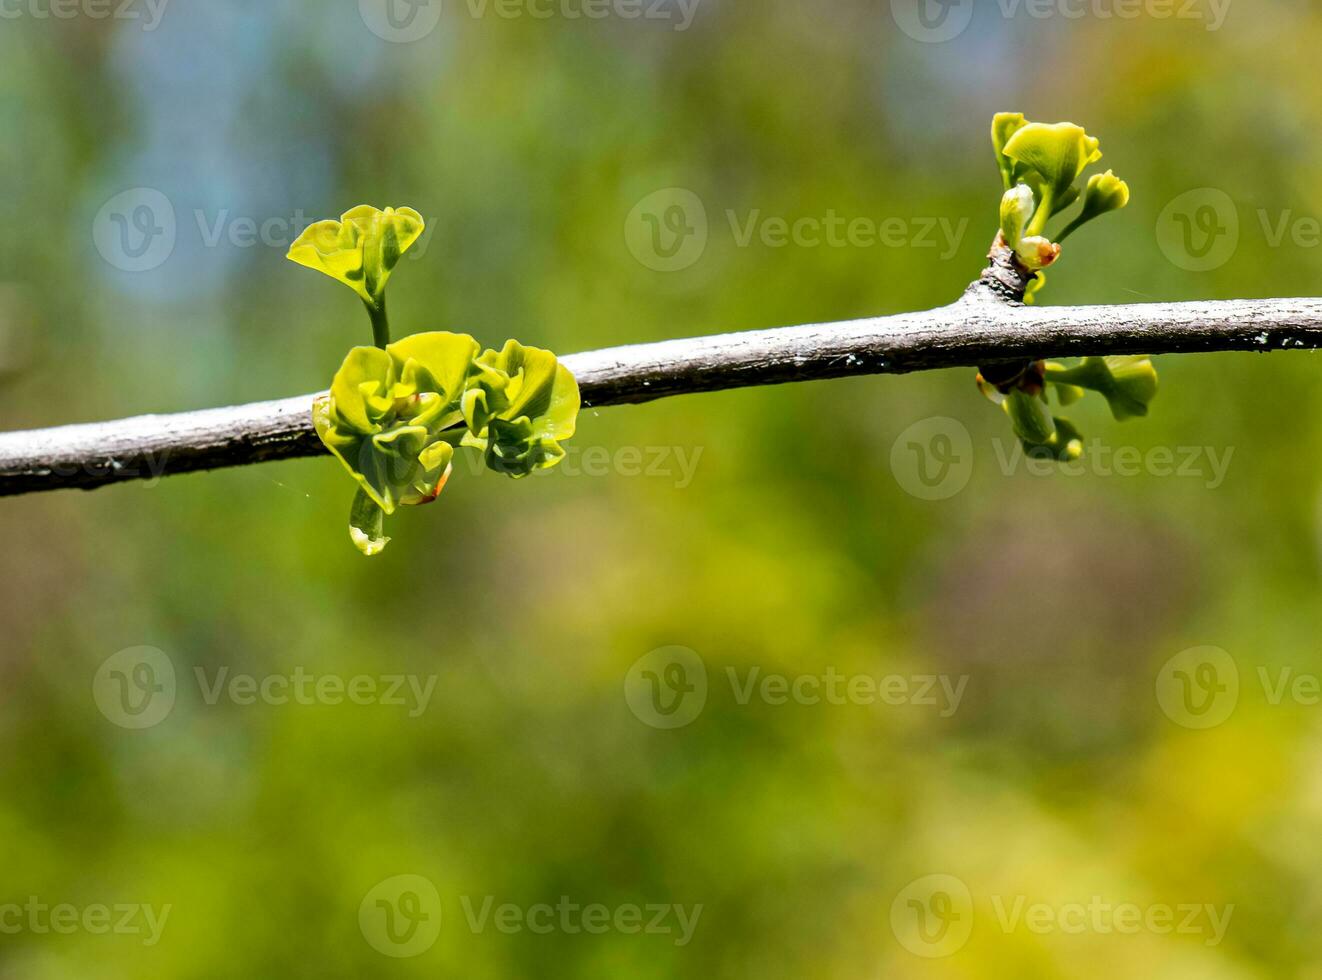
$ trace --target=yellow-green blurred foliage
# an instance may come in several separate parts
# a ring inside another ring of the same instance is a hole
[[[1095,397],[1072,412],[1098,452],[1196,449],[1196,470],[1121,475],[1109,464],[1043,477],[1014,462],[1006,420],[977,393],[969,370],[749,389],[583,413],[574,443],[598,461],[517,483],[461,465],[439,503],[395,518],[385,555],[363,560],[344,534],[352,481],[326,458],[0,501],[0,903],[171,905],[161,939],[20,928],[0,933],[0,977],[65,977],[1320,977],[1322,707],[1274,685],[1321,671],[1322,360],[1298,351],[1158,358],[1163,387],[1149,419],[1116,425]],[[1322,218],[1322,13],[1304,3],[1232,0],[1215,24],[1212,3],[1066,4],[1079,18],[979,2],[969,29],[940,44],[915,40],[883,0],[699,0],[686,30],[679,2],[620,3],[591,19],[579,3],[448,1],[425,37],[395,44],[368,29],[381,3],[172,0],[151,31],[145,0],[138,19],[40,16],[43,0],[23,0],[0,27],[0,427],[16,429],[316,391],[369,326],[349,295],[285,262],[289,223],[333,216],[360,202],[418,208],[430,229],[391,282],[395,330],[460,329],[491,345],[511,336],[565,354],[614,344],[920,309],[952,301],[981,268],[1002,193],[985,130],[997,109],[1084,123],[1133,190],[1133,204],[1072,237],[1041,301],[1048,305],[1314,294],[1322,251],[1296,222]],[[421,714],[386,705],[209,702],[197,674],[289,675],[298,669],[321,676],[435,675],[434,695]],[[703,905],[691,943],[672,935],[474,930],[461,902]],[[787,703],[739,693],[754,667],[759,675],[968,678],[956,711],[915,703]],[[147,645],[171,658],[179,692],[169,716],[143,731],[113,725],[91,696],[98,668],[116,651]],[[363,936],[358,906],[377,883],[403,873],[430,879],[440,896],[440,937],[415,958],[385,958]],[[1097,901],[1234,909],[1220,942],[1204,930],[1008,927],[998,912],[1020,900],[1055,910]],[[669,644],[691,648],[706,666],[708,701],[690,725],[668,731],[643,723],[624,698],[631,665]],[[104,259],[94,234],[107,201],[139,187],[164,194],[176,217],[174,252],[155,268],[131,273]],[[947,957],[915,956],[892,927],[892,904],[910,882],[939,873],[968,886],[972,934]],[[1191,728],[1161,708],[1162,665],[1184,649],[1222,647],[1238,666],[1238,702],[1218,726]],[[969,485],[944,501],[907,494],[890,461],[901,432],[938,415],[971,434]],[[1186,269],[1161,244],[1166,205],[1200,187],[1233,201],[1239,246],[1213,270]],[[631,210],[667,187],[690,191],[706,208],[706,249],[674,272],[640,261]],[[874,244],[777,242],[773,224],[834,216],[895,232]],[[628,452],[659,447],[669,462],[636,474]]]

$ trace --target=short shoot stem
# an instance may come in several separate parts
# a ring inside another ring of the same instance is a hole
[[[390,332],[384,294],[376,304],[364,300],[371,321],[375,346],[384,349],[390,342]]]
[[[1052,215],[1054,204],[1054,187],[1047,185],[1042,187],[1041,200],[1025,232],[1029,236],[1039,236],[1043,234],[1047,222]]]

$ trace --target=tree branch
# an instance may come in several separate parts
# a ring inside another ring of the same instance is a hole
[[[673,340],[580,353],[561,358],[578,380],[586,407],[646,402],[679,394],[861,375],[899,373],[1047,357],[1247,350],[1260,351],[1322,347],[1322,299],[1310,298],[1071,307],[1027,307],[1018,303],[1026,276],[994,248],[989,267],[955,304],[918,313]],[[0,496],[66,488],[91,489],[114,482],[320,454],[324,451],[311,425],[312,395],[208,410],[0,434]]]

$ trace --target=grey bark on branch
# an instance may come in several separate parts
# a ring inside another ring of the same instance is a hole
[[[681,394],[860,375],[891,374],[1082,355],[1182,353],[1243,350],[1260,351],[1322,347],[1322,299],[1304,298],[1067,307],[1030,307],[1020,303],[1029,276],[1001,245],[993,246],[988,267],[955,303],[927,311],[855,320],[750,331],[618,347],[565,356],[561,360],[577,377],[586,407],[639,403]],[[116,482],[323,454],[311,420],[313,393],[293,398],[228,407],[0,434],[0,496],[69,488],[88,490]]]

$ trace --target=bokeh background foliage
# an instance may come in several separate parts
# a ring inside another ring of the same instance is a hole
[[[991,446],[1008,431],[963,371],[740,391],[583,414],[578,445],[701,448],[695,479],[552,475],[519,483],[461,470],[437,505],[398,517],[396,545],[367,562],[344,539],[349,481],[329,458],[0,502],[0,901],[172,903],[161,943],[91,935],[0,935],[0,976],[360,976],[1319,977],[1320,708],[1266,699],[1255,670],[1318,671],[1322,363],[1298,352],[1158,359],[1164,385],[1150,419],[1117,427],[1096,406],[1075,413],[1107,445],[1233,448],[1226,480],[1005,474]],[[424,40],[392,45],[370,32],[352,3],[173,0],[154,32],[126,21],[19,16],[0,21],[0,426],[18,428],[281,396],[322,386],[367,323],[340,291],[287,265],[280,244],[206,246],[195,218],[330,217],[359,202],[415,206],[433,226],[423,257],[398,271],[390,297],[396,330],[463,329],[490,345],[511,336],[564,353],[626,342],[923,308],[951,301],[981,267],[1001,196],[985,128],[997,109],[1085,123],[1135,190],[1131,207],[1071,240],[1043,301],[1055,304],[1316,294],[1322,250],[1266,241],[1257,213],[1322,216],[1322,96],[1315,82],[1322,15],[1306,3],[1234,0],[1220,31],[1181,18],[1032,17],[978,2],[971,30],[939,45],[900,32],[887,3],[703,0],[688,31],[668,21],[477,16],[456,0]],[[1223,943],[1186,935],[1006,935],[984,911],[988,896],[1236,905]],[[508,900],[703,904],[696,937],[481,934],[463,928],[457,895]],[[724,676],[754,665],[766,673],[969,674],[964,703],[948,719],[923,706],[738,705]],[[385,706],[206,705],[191,678],[207,672],[438,675],[435,698],[420,718]],[[969,219],[958,248],[737,246],[725,214]],[[968,882],[980,909],[968,946],[942,960],[913,957],[889,930],[891,900],[912,879],[940,871]],[[1209,732],[1172,724],[1152,694],[1159,665],[1198,643],[1223,647],[1239,660],[1243,692],[1234,715]],[[417,959],[385,959],[359,934],[357,904],[380,879],[409,872],[434,881],[446,911],[439,941]],[[88,693],[101,662],[141,643],[166,651],[181,678],[175,711],[145,732],[110,725]],[[165,193],[180,220],[175,252],[156,270],[127,274],[100,258],[90,229],[107,199],[135,186]],[[667,643],[698,651],[712,681],[706,710],[676,732],[642,725],[621,694],[630,664]],[[887,462],[899,433],[933,414],[955,418],[971,432],[976,457],[969,487],[944,502],[905,494]],[[701,260],[668,274],[636,261],[622,231],[635,203],[661,187],[686,187],[705,202],[712,230]],[[1153,230],[1166,203],[1200,186],[1220,189],[1239,206],[1241,245],[1219,269],[1195,274],[1166,259]]]

